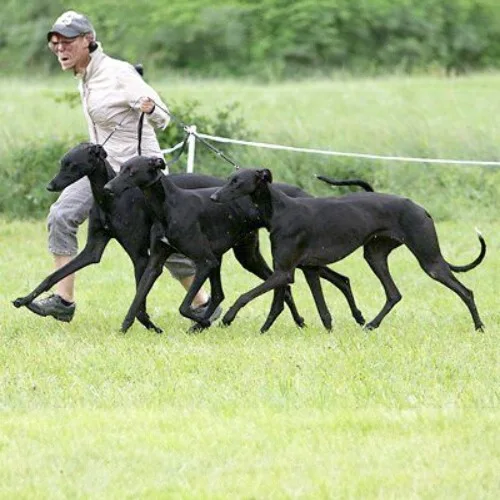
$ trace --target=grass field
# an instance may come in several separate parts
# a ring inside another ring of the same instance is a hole
[[[281,140],[295,146],[314,147],[368,153],[407,156],[426,154],[431,157],[474,159],[496,159],[500,152],[497,139],[500,127],[495,107],[496,90],[500,80],[499,73],[456,79],[425,77],[402,77],[356,80],[312,81],[265,85],[237,82],[206,81],[202,82],[171,79],[166,74],[164,79],[153,83],[167,103],[174,105],[185,100],[197,99],[207,113],[224,104],[238,102],[248,123],[255,131],[255,136],[244,139],[267,141]],[[65,130],[87,132],[79,106],[69,111],[67,104],[55,103],[54,98],[67,91],[76,92],[76,83],[68,74],[60,77],[42,81],[6,80],[0,83],[1,90],[2,120],[0,152],[20,144],[28,136],[44,137],[64,134]],[[189,123],[189,116],[181,118]]]
[[[487,330],[483,333],[474,332],[467,310],[455,295],[427,278],[405,250],[396,251],[390,263],[404,298],[378,331],[367,333],[356,326],[338,292],[327,288],[328,301],[336,319],[334,331],[328,335],[322,328],[301,276],[293,291],[309,326],[299,331],[286,312],[266,336],[258,333],[269,302],[266,296],[247,307],[229,329],[215,328],[196,336],[186,334],[188,323],[175,311],[182,297],[180,287],[165,273],[151,294],[150,311],[167,332],[158,336],[135,324],[125,337],[117,331],[134,290],[130,263],[116,244],[111,246],[100,265],[81,271],[78,281],[78,311],[74,322],[65,325],[10,306],[9,301],[31,289],[49,270],[43,223],[5,223],[1,226],[2,326],[0,392],[0,498],[140,497],[257,498],[342,498],[355,497],[496,498],[500,491],[499,384],[499,237],[495,225],[482,227],[490,249],[485,263],[462,279],[473,290]],[[349,275],[360,307],[371,318],[382,304],[383,293],[358,252],[334,268]],[[471,229],[455,222],[438,225],[446,258],[455,263],[470,261],[478,249]],[[226,304],[257,281],[241,271],[231,256],[224,264]]]
[[[158,336],[135,324],[126,336],[117,331],[134,293],[132,266],[116,243],[111,243],[100,265],[80,271],[77,282],[77,317],[66,325],[13,308],[9,301],[28,292],[51,270],[44,221],[0,221],[0,498],[467,498],[496,499],[500,494],[500,351],[498,345],[500,330],[500,241],[498,211],[482,210],[480,204],[467,220],[452,216],[437,225],[444,257],[453,264],[469,263],[480,249],[473,229],[477,225],[489,244],[484,264],[458,278],[472,290],[487,330],[475,333],[468,311],[455,294],[429,279],[406,249],[391,254],[391,270],[404,298],[375,332],[366,332],[356,325],[338,291],[326,287],[327,301],[335,318],[333,333],[324,332],[302,277],[298,274],[294,294],[309,327],[299,330],[286,310],[266,336],[258,333],[269,306],[269,297],[262,297],[243,309],[230,328],[215,327],[198,335],[186,334],[189,323],[176,312],[183,295],[180,286],[165,272],[149,296],[149,312],[166,333]],[[430,78],[296,83],[268,87],[219,82],[161,82],[164,96],[198,98],[208,110],[215,102],[241,101],[258,140],[273,140],[309,147],[335,144],[336,149],[374,153],[492,159],[500,157],[498,114],[494,109],[500,76],[486,75],[453,81]],[[71,79],[48,82],[2,82],[1,87],[0,156],[32,135],[41,139],[70,130],[84,131],[81,111],[56,104],[46,94],[74,88]],[[368,320],[383,306],[383,292],[359,251],[333,267],[349,276],[360,309]],[[222,267],[227,307],[241,293],[257,283],[228,254]],[[265,254],[270,258],[265,232],[261,233]],[[424,175],[426,167],[416,165],[413,175]],[[434,202],[430,194],[418,200],[426,205]]]

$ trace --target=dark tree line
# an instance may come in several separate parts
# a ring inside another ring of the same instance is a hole
[[[441,71],[455,73],[500,67],[500,2],[496,0],[294,0],[237,0],[221,1],[195,0],[188,2],[177,0],[151,0],[147,2],[118,2],[107,0],[76,0],[71,6],[89,15],[94,23],[100,39],[109,53],[133,61],[143,61],[149,67],[209,76],[253,76],[259,78],[284,78],[345,71],[356,74],[376,74],[388,72],[412,72]],[[45,35],[55,17],[67,8],[67,3],[55,0],[6,0],[0,7],[0,61],[3,67],[17,73],[36,68],[41,71],[56,71],[55,59],[46,56]]]

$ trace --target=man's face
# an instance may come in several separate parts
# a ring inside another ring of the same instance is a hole
[[[85,66],[89,56],[88,46],[89,42],[85,36],[78,36],[74,38],[68,38],[58,34],[53,34],[50,39],[48,44],[51,51],[56,55],[63,70],[78,69]]]

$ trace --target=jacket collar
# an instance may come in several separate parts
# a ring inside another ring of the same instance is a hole
[[[102,46],[98,41],[98,48],[90,54],[90,61],[83,73],[79,73],[74,76],[80,79],[84,82],[93,76],[101,62],[106,56],[103,51]]]

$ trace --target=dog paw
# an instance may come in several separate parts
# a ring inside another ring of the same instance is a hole
[[[223,317],[221,322],[223,326],[228,326],[232,323],[236,316],[236,312],[232,309],[230,308]]]
[[[159,334],[163,333],[163,329],[154,324],[149,318],[148,316],[147,321],[141,321],[138,316],[138,318],[137,319],[143,323],[145,327],[149,330],[153,330],[155,333]]]
[[[356,323],[361,326],[365,325],[366,322],[363,316],[360,314],[361,315],[356,315],[355,318]]]
[[[196,334],[207,328],[202,325],[199,323],[195,322],[188,328],[187,333],[192,334]]]
[[[231,324],[233,320],[233,318],[227,318],[224,316],[221,321],[221,323],[220,323],[222,327],[229,327]]]
[[[125,319],[122,324],[121,327],[120,331],[123,333],[126,333],[132,325],[133,324],[133,320],[131,320]]]
[[[20,297],[21,298],[18,298],[13,301],[12,302],[14,306],[14,307],[19,308],[29,303],[29,301],[24,298]]]

